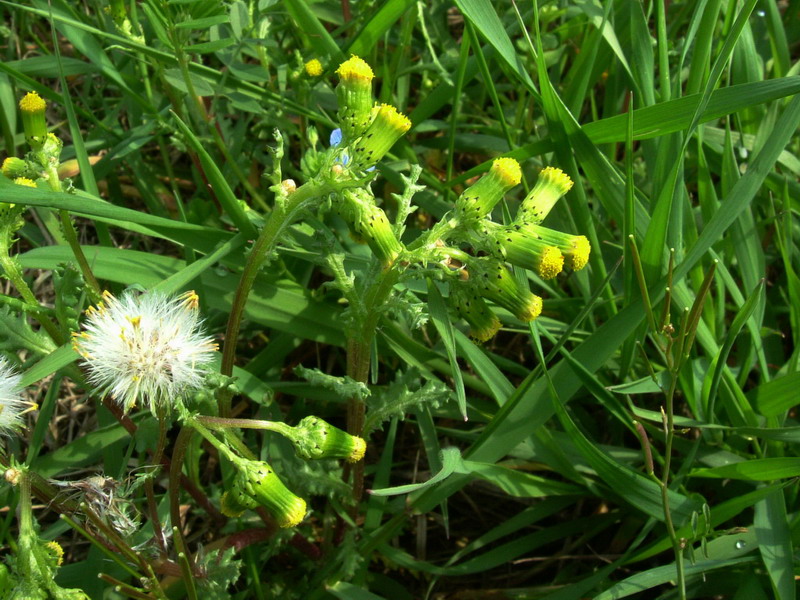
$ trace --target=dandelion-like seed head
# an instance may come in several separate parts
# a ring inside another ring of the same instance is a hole
[[[205,367],[212,359],[217,346],[203,331],[198,309],[198,297],[193,291],[174,298],[153,292],[139,295],[128,291],[118,299],[105,291],[100,305],[88,308],[85,330],[74,337],[74,348],[82,355],[90,383],[101,393],[111,395],[127,413],[138,401],[147,402],[154,415],[159,407],[169,409],[173,404],[181,402],[189,392],[202,388]]]
[[[23,424],[23,415],[27,412],[38,408],[36,404],[27,401],[22,398],[23,388],[21,384],[21,377],[5,358],[0,357],[0,435],[6,435],[21,428]]]

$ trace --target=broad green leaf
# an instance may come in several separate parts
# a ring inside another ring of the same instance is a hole
[[[796,477],[800,476],[800,458],[790,457],[782,457],[778,458],[770,458],[746,460],[727,465],[705,469],[698,469],[691,472],[691,477],[703,477],[757,481],[770,481],[778,479]]]
[[[466,471],[498,487],[511,496],[527,498],[538,497],[551,497],[561,495],[579,495],[584,492],[577,486],[559,481],[549,479],[517,469],[512,469],[501,465],[464,460],[463,464]]]
[[[761,555],[779,600],[794,600],[796,596],[796,586],[794,574],[794,564],[792,534],[790,524],[787,518],[784,490],[777,489],[755,504],[754,527]]]
[[[91,431],[54,451],[38,458],[33,464],[32,469],[39,475],[45,478],[52,478],[66,470],[70,470],[89,465],[98,460],[106,447],[127,438],[128,434],[122,425],[115,424]]]
[[[21,385],[26,387],[34,383],[71,364],[80,358],[78,354],[72,347],[71,342],[53,351],[27,370],[22,376]]]
[[[760,414],[769,417],[779,416],[800,403],[798,392],[800,388],[800,371],[795,371],[761,385],[748,393],[748,397],[755,405]]]
[[[490,359],[483,350],[458,329],[454,329],[455,339],[462,354],[470,364],[480,378],[488,384],[490,393],[494,396],[499,405],[502,405],[514,390],[513,386],[502,372]]]
[[[674,581],[676,576],[676,568],[674,564],[652,568],[627,578],[621,582],[614,585],[603,592],[593,597],[593,600],[616,600],[643,593],[656,587]],[[685,577],[701,577],[706,573],[719,569],[741,565],[754,564],[752,558],[745,557],[723,560],[703,560],[684,566]],[[738,540],[726,540],[730,545],[734,545]],[[728,538],[734,536],[724,536]]]

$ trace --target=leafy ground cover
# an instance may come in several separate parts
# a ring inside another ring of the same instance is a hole
[[[796,419],[800,325],[798,140],[800,1],[490,2],[199,0],[32,2],[1,2],[0,123],[5,161],[0,179],[0,392],[4,471],[0,592],[10,598],[597,598],[796,598],[800,426]],[[558,251],[566,268],[545,259],[542,228],[584,238],[591,250],[584,269],[571,236]],[[131,354],[153,368],[118,384]],[[120,350],[100,367],[93,360],[113,346]],[[484,272],[501,282],[478,286]]]

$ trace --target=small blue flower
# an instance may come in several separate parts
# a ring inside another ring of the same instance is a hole
[[[341,143],[343,138],[343,134],[341,128],[336,128],[331,132],[330,137],[330,147],[338,147]]]
[[[337,148],[342,142],[343,138],[343,134],[341,128],[336,128],[331,132],[329,140],[331,148]],[[346,154],[342,154],[337,160],[344,165],[348,165],[350,161],[350,157]],[[369,168],[366,171],[371,172],[375,170],[375,166],[373,166]]]

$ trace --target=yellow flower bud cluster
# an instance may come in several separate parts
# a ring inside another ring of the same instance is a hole
[[[536,184],[523,202],[515,220],[508,225],[500,225],[491,219],[491,212],[507,192],[521,181],[521,167],[513,158],[503,157],[495,160],[487,173],[463,192],[456,201],[455,212],[460,228],[466,232],[460,243],[470,243],[475,251],[489,256],[469,256],[463,264],[458,278],[451,283],[451,305],[469,322],[471,336],[480,341],[486,341],[500,327],[482,300],[485,298],[508,310],[522,321],[529,321],[539,316],[542,309],[542,299],[529,291],[526,285],[514,278],[504,262],[533,271],[543,280],[553,279],[567,266],[575,270],[583,268],[588,262],[590,246],[586,237],[567,234],[539,225],[555,204],[572,186],[572,180],[560,169],[548,167],[542,171]]]

